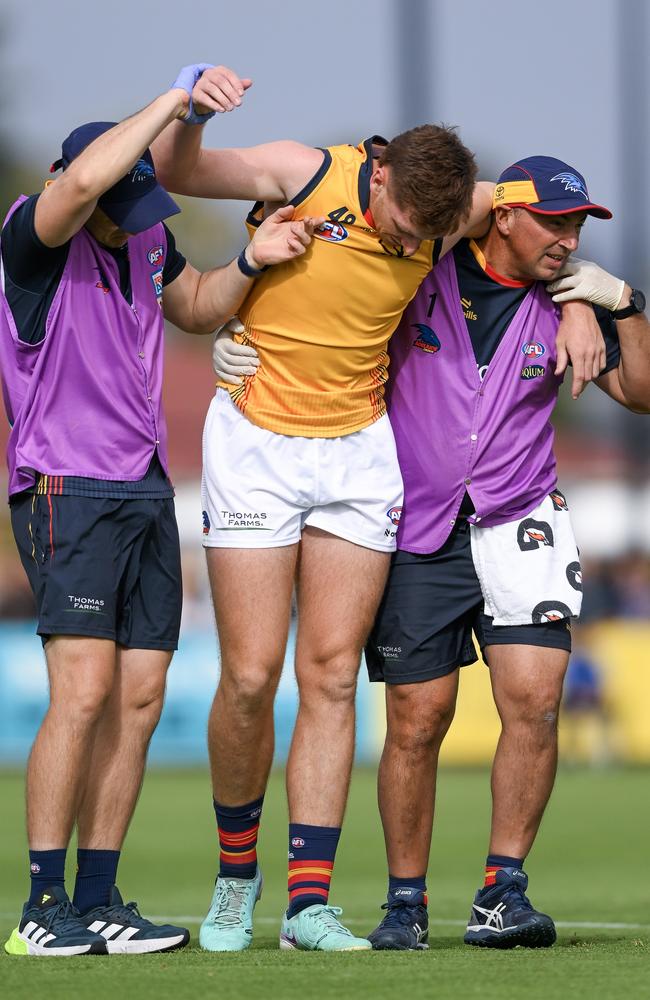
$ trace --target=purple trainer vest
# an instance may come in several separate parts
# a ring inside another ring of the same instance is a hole
[[[550,417],[562,379],[553,375],[556,361],[555,340],[560,314],[541,282],[533,283],[499,344],[481,382],[461,303],[453,255],[449,253],[440,261],[423,282],[390,341],[390,374],[387,399],[405,489],[404,506],[397,542],[400,549],[416,553],[433,553],[444,544],[454,525],[466,489],[477,511],[469,520],[484,527],[506,523],[532,510],[557,484]]]
[[[155,448],[167,473],[166,427],[161,407],[164,336],[164,325],[161,308],[163,265],[167,248],[164,227],[160,224],[128,239],[133,307],[121,295],[117,263],[84,228],[72,238],[65,268],[48,316],[44,341],[33,345],[21,342],[5,296],[0,293],[0,363],[5,405],[12,428],[8,444],[9,496],[34,484],[34,470],[48,475],[77,476],[100,479],[136,481],[144,476]],[[10,210],[8,218],[25,199],[22,195]]]

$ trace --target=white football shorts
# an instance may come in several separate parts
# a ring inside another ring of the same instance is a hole
[[[309,438],[277,434],[251,423],[232,402],[228,391],[218,388],[207,413],[203,436],[203,475],[202,479],[203,543],[206,547],[266,548],[290,545],[299,541],[303,527],[310,525],[372,550],[394,552],[395,538],[402,508],[403,488],[392,430],[387,415],[355,433],[335,438]]]

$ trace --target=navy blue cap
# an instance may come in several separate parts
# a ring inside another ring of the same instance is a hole
[[[533,156],[519,160],[504,170],[498,179],[493,198],[493,207],[500,205],[522,206],[531,211],[543,214],[566,214],[579,211],[603,219],[610,219],[613,215],[607,208],[591,202],[584,177],[570,165],[556,158],[544,156]]]
[[[98,204],[112,222],[126,232],[134,234],[144,231],[172,215],[179,213],[181,209],[157,181],[152,157],[148,148],[131,170],[98,199]],[[52,164],[51,171],[67,167],[91,142],[115,126],[116,122],[93,122],[79,126],[63,141],[61,158]]]

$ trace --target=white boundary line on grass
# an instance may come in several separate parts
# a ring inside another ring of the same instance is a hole
[[[643,930],[650,931],[650,924],[619,922],[564,921],[555,921],[556,927],[567,929],[577,928],[582,929],[633,930]],[[204,918],[193,915],[170,916],[166,915],[155,915],[149,918],[154,921],[190,923],[197,924],[202,922]],[[466,927],[466,921],[454,919],[437,919],[429,918],[429,926],[449,926]],[[280,917],[276,919],[271,917],[259,916],[254,918],[257,924],[275,925],[280,923]],[[344,919],[344,924],[357,925],[367,924],[367,921],[355,918]]]
[[[566,921],[555,921],[556,927],[566,929],[639,930],[650,931],[650,924],[622,922]],[[204,920],[203,916],[191,915],[159,915],[155,914],[148,917],[153,921],[163,923],[167,922],[185,924],[199,924]],[[429,918],[429,926],[446,927],[444,926],[466,927],[466,920]],[[272,925],[280,925],[281,918],[276,919],[271,917],[261,916],[255,918],[255,924]],[[367,921],[355,918],[344,919],[345,924],[360,925],[367,924]],[[0,912],[0,920],[10,920],[17,918],[17,913]]]

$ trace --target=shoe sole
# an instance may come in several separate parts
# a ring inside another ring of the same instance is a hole
[[[88,955],[109,954],[105,942],[94,941],[90,945],[76,946],[64,946],[54,947],[40,946],[25,938],[16,927],[3,947],[9,955],[24,957],[68,957]]]
[[[181,949],[189,943],[190,937],[189,930],[183,934],[172,938],[129,940],[121,941],[107,941],[108,954],[130,955],[135,954],[145,954],[167,952]]]
[[[410,951],[429,950],[429,944],[423,942],[413,946],[406,946],[391,944],[377,944],[371,940],[373,950],[402,951]]]
[[[541,922],[518,928],[506,929],[502,932],[497,932],[492,928],[483,930],[469,931],[464,935],[464,942],[469,945],[487,948],[504,949],[509,949],[519,946],[533,949],[550,947],[555,943],[557,935],[555,927],[552,923]]]

